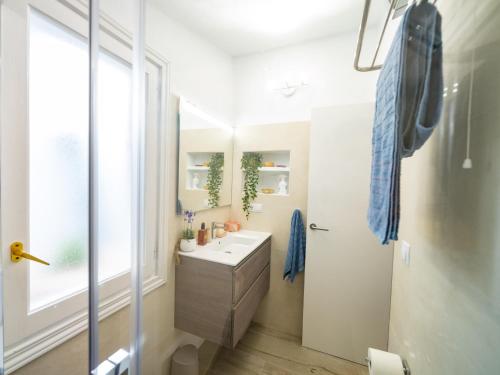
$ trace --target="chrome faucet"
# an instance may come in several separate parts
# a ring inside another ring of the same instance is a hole
[[[214,239],[215,237],[215,230],[221,228],[225,228],[225,227],[224,223],[211,222],[211,239]]]

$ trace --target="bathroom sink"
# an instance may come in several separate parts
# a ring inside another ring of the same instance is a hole
[[[180,252],[181,255],[215,262],[232,266],[236,266],[252,253],[255,250],[267,239],[272,235],[266,232],[260,232],[243,230],[238,232],[231,232],[222,238],[213,240],[205,246],[197,246],[195,251],[191,252]]]
[[[227,236],[220,239],[215,239],[214,242],[218,242],[219,246],[240,245],[247,246],[254,245],[258,240],[259,242],[259,236],[246,235],[242,235],[238,233],[229,233]]]

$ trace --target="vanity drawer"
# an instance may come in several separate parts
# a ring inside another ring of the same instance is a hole
[[[265,267],[270,263],[271,245],[270,238],[261,245],[259,249],[252,254],[243,264],[234,270],[233,279],[234,286],[233,293],[233,303],[236,304],[240,300],[257,278]]]
[[[240,301],[233,309],[232,316],[233,314],[232,323],[232,347],[234,348],[246,332],[255,314],[262,299],[268,292],[270,284],[270,267],[268,264],[254,283]]]

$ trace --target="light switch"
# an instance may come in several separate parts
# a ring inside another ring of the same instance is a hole
[[[252,203],[250,207],[250,211],[256,213],[262,213],[263,211],[263,204],[261,203]]]
[[[404,264],[408,266],[410,265],[410,255],[411,245],[407,242],[406,241],[402,241],[401,248],[401,257]]]

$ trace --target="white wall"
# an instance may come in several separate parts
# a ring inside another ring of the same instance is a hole
[[[234,59],[235,79],[235,122],[237,126],[305,121],[310,120],[312,108],[374,101],[376,81],[379,73],[358,73],[353,68],[353,63],[357,33],[350,33],[262,53]],[[269,87],[282,84],[287,80],[303,79],[310,85],[301,89],[293,96],[287,99]],[[367,40],[366,45],[369,50],[374,45],[372,40]],[[373,38],[376,33],[368,33],[368,38]]]
[[[170,18],[159,8],[147,1],[146,16],[146,43],[170,62],[171,93],[185,96],[189,101],[213,117],[229,123],[233,123],[233,62],[231,57],[196,34]],[[130,1],[101,0],[101,9],[107,14],[130,30],[132,10],[130,8]]]
[[[411,243],[411,262],[409,267],[403,263],[399,251],[400,243],[396,244],[394,267],[389,349],[400,354],[408,360],[413,375],[484,375],[500,373],[500,164],[500,110],[498,99],[500,95],[500,9],[498,0],[477,1],[473,0],[444,0],[437,3],[443,16],[443,32],[445,87],[452,88],[456,82],[459,88],[446,97],[442,120],[430,141],[411,158],[405,159],[402,166],[400,239]],[[466,170],[462,168],[466,150],[469,95],[469,89],[473,70],[474,74],[471,114],[471,155],[474,169]],[[470,61],[473,49],[477,50],[475,64]]]
[[[238,220],[245,229],[272,232],[272,238],[270,290],[260,306],[253,320],[266,327],[296,336],[301,336],[303,303],[304,275],[300,273],[293,283],[283,280],[283,274],[288,246],[290,227],[290,219],[295,209],[300,209],[306,221],[308,180],[309,150],[309,122],[298,123],[268,124],[260,126],[243,127],[236,129],[234,149],[233,174],[233,200],[231,210],[232,218]],[[290,150],[289,196],[283,197],[261,194],[256,199],[256,203],[263,204],[263,213],[252,213],[247,220],[243,212],[241,198],[243,177],[240,165],[240,161],[244,152],[262,152],[269,150]]]
[[[155,7],[149,6],[147,14],[146,40],[149,44],[162,53],[165,57],[171,61],[171,88],[173,93],[184,96],[192,103],[212,117],[232,125],[234,108],[233,97],[233,63],[231,57],[205,41],[202,38],[169,19]]]

